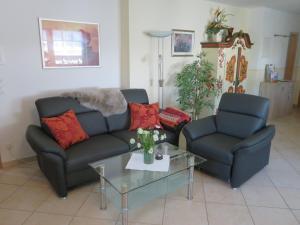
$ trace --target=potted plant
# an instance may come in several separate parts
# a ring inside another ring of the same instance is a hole
[[[214,42],[218,41],[222,41],[224,35],[223,34],[224,30],[230,29],[230,27],[225,24],[227,21],[228,16],[232,16],[232,14],[227,14],[225,10],[225,9],[220,10],[219,7],[218,9],[214,11],[213,17],[211,21],[208,24],[206,30],[207,37],[208,41],[212,41]],[[217,34],[219,38],[218,39],[216,38]],[[221,35],[218,35],[219,34]]]
[[[130,141],[131,149],[143,149],[144,157],[144,163],[147,164],[152,164],[154,161],[154,149],[156,142],[165,140],[166,138],[166,134],[160,134],[160,132],[159,131],[155,129],[151,130],[143,130],[142,128],[138,128],[137,131],[137,139],[131,138]]]
[[[179,96],[177,100],[179,103],[180,108],[190,113],[194,120],[198,118],[202,110],[207,107],[213,110],[214,104],[214,97],[218,95],[221,85],[217,79],[213,77],[213,65],[205,59],[205,53],[201,53],[194,62],[191,63],[184,66],[181,72],[177,74],[176,81],[176,87],[178,87]]]

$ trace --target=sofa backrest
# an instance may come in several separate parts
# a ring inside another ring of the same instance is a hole
[[[59,115],[71,109],[74,110],[79,121],[84,130],[86,131],[89,136],[93,136],[99,134],[105,133],[108,131],[105,119],[101,113],[83,106],[76,100],[72,98],[68,97],[51,97],[39,99],[35,102],[40,119],[44,117],[51,117]],[[48,128],[42,123],[41,125],[44,130],[50,135]]]
[[[266,124],[269,108],[269,100],[265,98],[257,96],[245,94],[234,94],[224,93],[221,99],[216,117],[217,132],[224,133],[233,136],[241,138],[245,138],[249,136],[264,127]]]
[[[68,97],[51,97],[39,99],[35,102],[40,119],[44,117],[51,117],[59,115],[71,109],[75,111],[77,117],[80,123],[89,136],[93,136],[99,134],[120,130],[129,129],[130,123],[130,112],[128,106],[126,112],[122,114],[118,114],[107,117],[104,117],[100,112],[86,107],[80,104],[76,99]],[[128,104],[129,103],[134,102],[136,103],[147,104],[149,103],[148,96],[146,90],[142,89],[125,89],[121,90]],[[44,130],[50,135],[48,128],[42,123],[41,125]]]
[[[129,129],[130,125],[130,111],[128,107],[127,110],[124,114],[113,115],[106,118],[109,132],[117,131],[120,130]],[[133,103],[148,104],[149,102],[148,96],[146,90],[144,89],[123,89],[125,90],[121,90],[128,104],[129,103]]]

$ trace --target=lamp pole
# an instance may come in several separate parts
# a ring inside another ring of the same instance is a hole
[[[150,37],[157,38],[158,54],[158,100],[160,105],[160,109],[164,107],[164,63],[164,39],[172,34],[172,31],[149,31],[151,32],[146,32]]]

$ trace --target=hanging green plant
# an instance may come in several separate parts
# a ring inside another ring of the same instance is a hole
[[[217,83],[217,79],[213,75],[213,65],[205,59],[206,53],[201,53],[193,63],[185,65],[180,73],[177,74],[176,81],[176,86],[178,89],[179,96],[177,100],[181,109],[186,111],[191,114],[193,119],[197,119],[204,108],[214,109],[214,97],[218,95],[220,88],[219,90]]]

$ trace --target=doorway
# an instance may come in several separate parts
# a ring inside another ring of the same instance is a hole
[[[295,64],[297,54],[298,46],[298,33],[293,32],[291,33],[290,34],[289,43],[287,55],[285,70],[284,77],[285,80],[292,80],[294,79],[293,74],[294,76]]]

